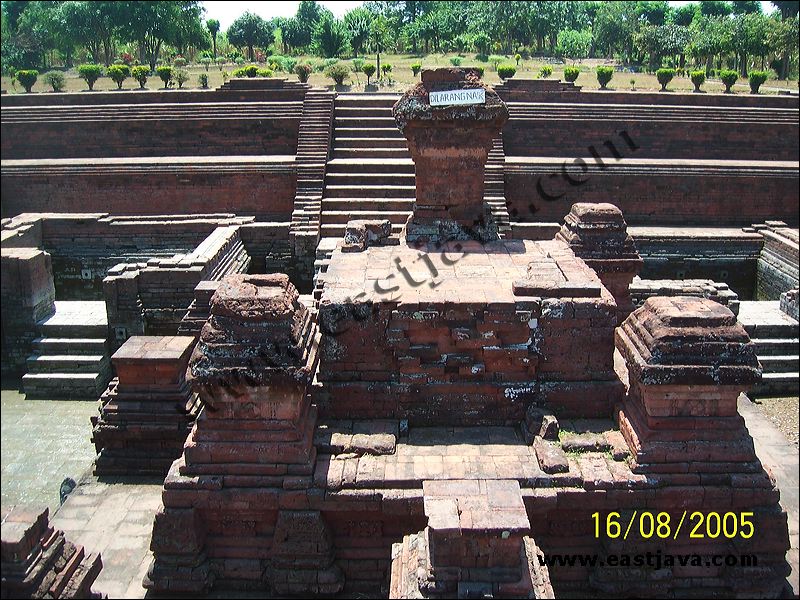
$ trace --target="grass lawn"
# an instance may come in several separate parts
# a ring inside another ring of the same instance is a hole
[[[406,55],[381,55],[381,64],[390,63],[393,68],[391,74],[392,81],[381,81],[380,86],[382,91],[401,92],[420,79],[414,77],[410,65],[419,61],[424,69],[451,66],[450,59],[457,54],[445,54],[432,54],[421,57]],[[608,87],[617,90],[656,91],[661,88],[654,74],[616,72]],[[552,79],[563,79],[564,63],[552,63],[540,58],[521,61],[515,78],[538,79],[539,67],[549,63],[553,69]],[[601,60],[587,60],[576,64],[583,70],[575,83],[587,90],[600,89],[594,70],[598,64],[611,64]],[[471,53],[462,58],[462,66],[481,66],[485,68],[484,79],[490,86],[500,83],[500,79],[491,64],[476,61]],[[228,63],[220,69],[214,65],[208,70],[209,88],[216,88],[223,84],[223,72],[232,73],[239,66]],[[796,80],[783,81],[769,80],[762,87],[762,94],[777,94],[779,89],[798,91],[798,84]],[[87,92],[86,83],[72,69],[66,72],[66,86],[64,92]],[[206,70],[198,64],[186,68],[190,74],[190,80],[184,84],[184,89],[199,89],[198,75]],[[691,91],[694,87],[688,77],[677,77],[667,86],[670,91]],[[315,71],[308,80],[312,85],[333,87],[333,82],[322,73]],[[94,85],[96,91],[116,91],[116,84],[107,77],[102,77]],[[361,73],[352,75],[350,82],[352,91],[363,91],[367,77]],[[10,77],[2,77],[2,88],[9,93],[25,93],[19,82],[13,87]],[[708,80],[701,88],[710,93],[724,92],[724,85],[717,80]],[[37,93],[51,91],[41,75],[32,90]],[[734,87],[734,93],[751,93],[746,80],[741,80]],[[146,89],[158,89],[164,86],[154,74],[147,82]],[[131,78],[123,83],[123,90],[139,89],[138,83]],[[275,73],[275,77],[285,77],[291,80],[298,80],[295,74]],[[317,58],[301,57],[301,61],[306,58],[318,62]],[[350,59],[342,61],[352,66]],[[513,58],[509,58],[506,62],[513,64]]]

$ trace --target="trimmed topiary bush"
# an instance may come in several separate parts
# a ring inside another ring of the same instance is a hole
[[[701,87],[705,81],[706,77],[704,70],[698,70],[690,72],[690,79],[695,87],[694,92],[701,93]]]
[[[421,63],[416,62],[418,63],[412,63],[410,66],[412,70],[413,75],[416,76],[420,73],[422,67]]]
[[[183,84],[189,81],[190,76],[187,70],[181,69],[177,69],[175,73],[175,79],[178,84],[178,89],[182,89]]]
[[[54,92],[58,92],[62,91],[65,86],[65,77],[63,73],[59,71],[52,71],[44,74],[44,79],[47,84],[51,86]]]
[[[661,68],[656,71],[656,76],[658,81],[662,86],[660,91],[666,91],[666,87],[670,81],[674,78],[675,74],[675,69],[669,68]]]
[[[207,56],[205,57],[200,58],[199,62],[203,65],[206,71],[209,71],[210,66],[212,62],[212,58]]]
[[[767,81],[768,77],[768,73],[764,71],[753,71],[748,73],[749,85],[750,85],[751,93],[755,94],[759,94],[759,89],[762,84]]]
[[[131,72],[132,76],[140,85],[140,89],[144,89],[150,73],[149,67],[144,65],[134,66]]]
[[[271,69],[258,69],[257,72],[257,77],[260,77],[269,78],[273,76],[273,70]]]
[[[392,65],[389,63],[385,63],[381,65],[381,70],[384,77],[387,77],[391,80]]]
[[[732,93],[731,89],[738,79],[738,73],[734,70],[720,70],[719,75],[720,79],[726,88],[724,93]]]
[[[168,88],[172,81],[174,76],[174,71],[173,67],[169,66],[160,66],[156,68],[156,73],[161,80],[164,84],[164,89]]]
[[[564,68],[564,79],[568,82],[572,83],[572,82],[576,81],[580,73],[580,68],[573,66],[569,66]]]
[[[19,70],[15,72],[15,77],[25,89],[26,93],[31,93],[32,89],[38,78],[39,72],[36,70]]]
[[[313,70],[310,64],[304,63],[300,63],[295,66],[294,71],[298,78],[301,83],[306,83]]]
[[[107,72],[108,77],[118,85],[118,89],[122,89],[123,82],[130,76],[130,68],[124,64],[116,64],[108,67]]]
[[[539,74],[540,78],[546,78],[551,76],[553,72],[553,70],[552,66],[548,65],[543,65],[539,70]]]
[[[516,74],[516,66],[509,64],[498,65],[497,71],[500,78],[504,80],[511,78]]]
[[[522,58],[521,54],[517,53],[518,54],[515,54],[514,58],[517,66],[519,66],[519,64],[522,59]]]
[[[218,57],[216,60],[216,64],[217,64],[220,71],[224,70],[223,69],[223,66],[226,64],[227,60],[225,57]]]
[[[600,83],[601,89],[607,89],[607,86],[613,77],[614,71],[613,67],[607,66],[598,66],[596,69],[596,73],[598,82]]]
[[[88,89],[92,92],[94,84],[102,74],[102,67],[97,64],[81,64],[77,70],[80,78],[84,79],[88,85]]]
[[[497,72],[500,64],[506,58],[499,55],[494,54],[489,56],[488,57],[488,61],[493,67]]]
[[[275,65],[276,69],[273,70],[283,71],[286,70],[286,58],[282,55],[271,55],[266,58],[266,63],[270,65]]]
[[[462,58],[460,57],[451,57],[449,60],[450,64],[457,67],[462,65]]]
[[[181,68],[187,66],[188,62],[187,61],[183,56],[179,55],[174,59],[173,64],[173,66],[177,68]]]
[[[372,63],[368,63],[363,66],[362,71],[367,77],[367,84],[370,85],[370,78],[375,74],[376,70],[376,65]]]
[[[206,73],[200,73],[198,76],[198,83],[200,87],[204,89],[208,88],[208,74]]]
[[[336,64],[328,67],[325,72],[325,75],[333,80],[339,86],[344,85],[344,81],[350,77],[350,70],[345,64]]]
[[[485,72],[485,71],[484,67],[480,66],[473,66],[468,68],[473,69],[473,70],[477,71],[478,75],[482,78]]]
[[[299,59],[292,57],[284,57],[284,65],[286,73],[293,73],[295,68],[299,61]]]

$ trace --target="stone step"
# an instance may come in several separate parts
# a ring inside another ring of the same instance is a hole
[[[320,235],[324,238],[330,238],[341,239],[344,235],[346,224],[342,223],[328,223],[320,225]],[[392,223],[392,234],[399,234],[405,224]]]
[[[771,356],[759,356],[759,360],[765,373],[788,373],[800,371],[800,357],[797,355],[773,355]]]
[[[357,138],[377,138],[400,139],[405,143],[406,141],[401,132],[390,123],[380,126],[376,124],[366,124],[360,125],[352,122],[349,124],[335,123],[335,139],[356,137]]]
[[[396,173],[383,172],[374,174],[370,173],[354,173],[348,172],[344,173],[332,172],[329,169],[325,178],[326,186],[335,185],[353,185],[369,187],[373,187],[381,185],[390,186],[407,186],[414,187],[415,179],[414,174]]]
[[[370,174],[374,173],[389,174],[405,174],[413,177],[415,173],[415,169],[413,161],[409,158],[402,158],[390,159],[374,157],[354,159],[332,158],[327,164],[327,173],[333,173]]]
[[[36,353],[41,354],[51,354],[92,355],[105,354],[106,350],[106,340],[103,338],[38,338],[33,341],[33,348]]]
[[[332,153],[332,157],[336,159],[375,158],[410,158],[410,154],[406,148],[379,147],[344,147],[340,148],[335,148]]]
[[[77,373],[98,372],[108,367],[108,358],[104,355],[94,355],[65,354],[61,355],[33,355],[26,360],[28,372],[32,374],[43,373]]]
[[[385,210],[394,211],[405,211],[409,212],[413,209],[414,199],[410,198],[396,199],[398,198],[383,198],[379,200],[372,198],[326,198],[323,201],[325,211],[346,211],[350,210],[359,211]]]
[[[82,399],[96,401],[107,385],[111,374],[100,372],[93,373],[55,373],[27,374],[22,377],[23,389],[27,398],[68,399]]]
[[[748,395],[755,396],[797,396],[800,391],[800,372],[779,372],[777,373],[764,373],[760,382],[750,391]]]
[[[391,148],[405,151],[409,157],[407,142],[404,138],[380,137],[357,137],[359,136],[348,137],[342,136],[334,139],[333,146],[334,150],[349,148],[360,149],[366,150]]]
[[[755,338],[751,340],[756,345],[756,354],[760,357],[774,355],[787,355],[796,354],[800,345],[800,339],[796,338],[788,338],[784,339],[780,338]]]
[[[415,198],[415,185],[328,185],[326,188],[326,197],[348,198],[357,197],[388,198]]]
[[[358,117],[352,116],[335,116],[334,125],[336,129],[342,128],[351,129],[349,128],[364,130],[376,128],[387,129],[393,129],[401,135],[397,128],[394,118],[390,116],[381,116],[377,117],[373,116]]]
[[[389,118],[394,119],[391,106],[351,106],[337,106],[335,109],[335,118],[340,118],[355,117],[360,118],[364,117]]]
[[[336,107],[382,107],[391,108],[400,98],[400,94],[376,94],[378,93],[352,94],[339,94],[336,99]]]
[[[324,224],[330,224],[337,223],[346,225],[348,221],[356,219],[373,220],[379,220],[388,219],[394,224],[404,224],[408,219],[411,211],[398,211],[376,210],[370,211],[354,210],[338,211],[324,210],[321,217]]]

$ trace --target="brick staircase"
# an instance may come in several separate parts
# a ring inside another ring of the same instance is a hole
[[[762,381],[750,392],[756,396],[797,396],[800,378],[800,358],[799,354],[800,330],[799,322],[780,311],[778,301],[758,302],[745,301],[740,303],[738,318],[756,346],[756,352],[763,369]]]
[[[40,337],[33,342],[34,352],[27,360],[28,373],[22,377],[23,388],[27,398],[68,399],[97,399],[111,379],[111,369],[106,340],[108,331],[105,302],[71,301],[56,301],[56,313],[38,323]]]

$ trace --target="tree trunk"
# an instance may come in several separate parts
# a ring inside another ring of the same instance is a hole
[[[740,62],[739,67],[741,77],[747,77],[747,54],[743,52],[740,56]]]
[[[254,51],[253,49],[253,45],[248,45],[249,57],[249,59],[252,63],[253,59]]]
[[[380,52],[376,53],[376,60],[377,64],[376,75],[378,75],[379,79],[381,79],[380,62]]]
[[[216,35],[214,35],[213,37],[212,35],[213,49],[213,55],[216,62],[217,55],[217,52]]]
[[[789,57],[788,53],[784,53],[781,59],[781,64],[780,71],[778,75],[780,79],[784,80],[788,78]]]

